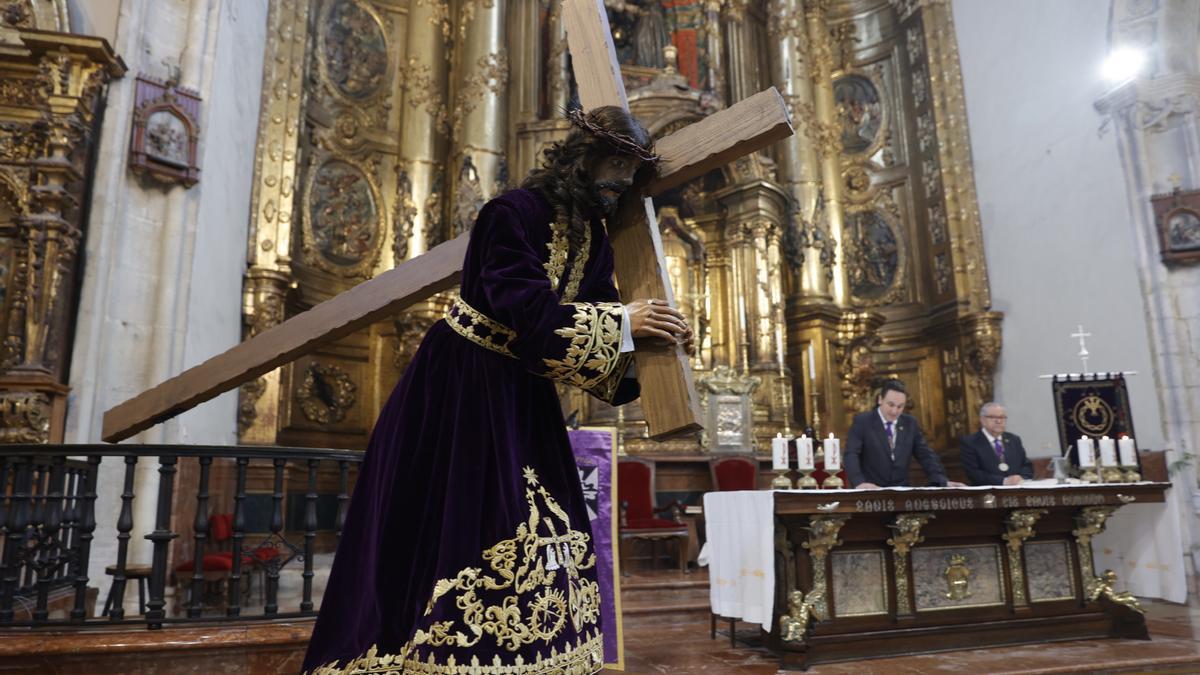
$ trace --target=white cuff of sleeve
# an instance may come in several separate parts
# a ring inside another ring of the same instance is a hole
[[[632,352],[635,348],[631,332],[630,319],[627,307],[622,304],[622,317],[621,330],[622,334],[621,339],[620,353]]]

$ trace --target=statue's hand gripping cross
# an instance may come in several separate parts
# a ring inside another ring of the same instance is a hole
[[[103,440],[116,443],[333,341],[394,314],[459,282],[469,232],[280,324],[108,410],[103,417]],[[675,304],[665,272],[661,241],[650,196],[669,189],[793,134],[783,99],[773,87],[656,141],[655,151],[661,158],[657,175],[639,190],[628,190],[619,204],[617,221],[608,227],[614,253],[617,282],[624,300],[660,298]],[[580,101],[585,110],[607,105],[629,108],[602,0],[563,0],[563,12]],[[645,416],[651,438],[661,439],[698,429],[699,412],[689,364],[681,347],[640,340],[635,353]]]

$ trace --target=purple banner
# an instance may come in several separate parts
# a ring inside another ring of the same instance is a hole
[[[613,497],[616,491],[615,456],[615,428],[586,427],[568,432],[578,469],[590,520],[601,601],[605,665],[613,669],[624,670],[622,631],[619,600],[620,596],[618,557],[616,553],[618,524],[613,515]]]

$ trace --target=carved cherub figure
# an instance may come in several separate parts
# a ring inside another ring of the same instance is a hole
[[[807,594],[799,590],[792,591],[789,595],[789,613],[781,619],[780,625],[783,641],[796,642],[803,641],[809,625],[815,619],[822,619],[818,605],[823,597],[823,592],[817,588]]]

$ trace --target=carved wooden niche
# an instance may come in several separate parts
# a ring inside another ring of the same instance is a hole
[[[1171,193],[1156,195],[1151,198],[1159,235],[1161,259],[1165,263],[1193,263],[1200,262],[1200,190],[1181,191],[1177,186]]]
[[[197,158],[198,151],[200,99],[197,92],[179,87],[174,83],[162,81],[140,73],[136,80],[136,101],[130,150],[132,171],[141,176],[148,176],[161,183],[169,185],[181,184],[189,188],[198,182],[200,171]]]

